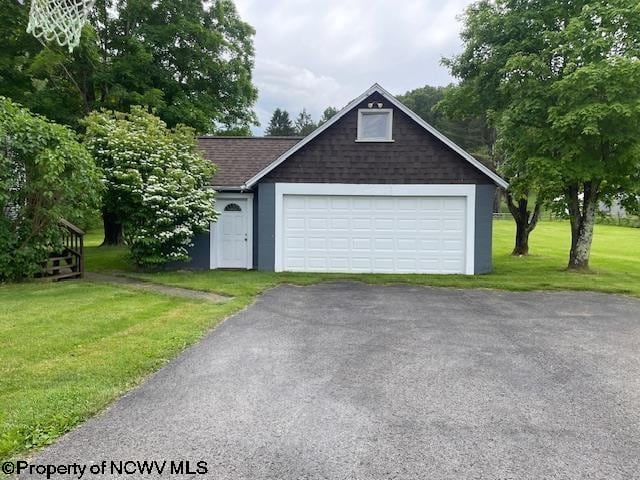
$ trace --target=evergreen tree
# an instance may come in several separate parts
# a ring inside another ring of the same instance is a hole
[[[310,114],[303,108],[296,119],[295,124],[295,129],[297,134],[301,136],[306,136],[315,130],[317,126],[314,122]]]
[[[277,107],[273,114],[265,133],[268,136],[296,136],[296,131],[292,123],[288,112]]]

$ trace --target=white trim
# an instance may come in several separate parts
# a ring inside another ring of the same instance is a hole
[[[358,113],[357,135],[356,142],[393,142],[393,109],[388,108],[380,109],[366,108],[368,109],[359,109]],[[389,117],[387,128],[386,136],[379,138],[363,138],[361,126],[363,116],[374,114],[379,114],[381,113],[387,114]]]
[[[263,177],[282,163],[290,156],[302,148],[343,117],[350,111],[372,94],[376,92],[381,94],[397,108],[406,114],[426,130],[448,146],[479,170],[490,178],[499,186],[503,188],[508,188],[509,184],[497,174],[476,159],[462,148],[449,139],[400,102],[388,92],[376,83],[366,91],[351,102],[334,116],[327,122],[315,130],[277,158],[277,159],[246,182],[244,188],[250,188],[254,185]]]
[[[247,229],[247,258],[246,269],[253,269],[253,193],[227,193],[223,192],[216,194],[216,200],[226,201],[242,201],[246,205]],[[220,268],[219,262],[220,254],[220,233],[216,223],[212,224],[210,235],[210,269],[215,269]],[[224,210],[219,214],[224,216]]]
[[[275,257],[274,268],[276,272],[283,272],[283,243],[284,229],[283,212],[285,195],[332,195],[361,196],[453,196],[466,198],[466,215],[465,274],[471,275],[475,274],[475,208],[476,186],[472,184],[436,184],[432,185],[420,184],[415,185],[393,184],[325,184],[293,183],[275,183]]]

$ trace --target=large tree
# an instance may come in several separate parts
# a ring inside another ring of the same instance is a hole
[[[276,108],[265,131],[266,136],[293,136],[297,135],[296,129],[291,120],[288,111]]]
[[[72,54],[52,44],[44,48],[25,31],[28,18],[28,5],[21,5],[15,0],[0,0],[0,18],[4,24],[0,34],[0,92],[22,102],[50,118],[75,126],[80,118],[95,109],[106,108],[125,111],[132,105],[145,105],[151,108],[169,125],[186,124],[201,132],[232,130],[246,131],[256,120],[252,109],[257,93],[251,79],[253,64],[253,28],[240,19],[231,0],[200,1],[142,0],[131,1],[97,0],[89,25],[84,29],[80,46]]]
[[[468,109],[475,112],[485,112],[498,129],[499,145],[505,161],[503,170],[512,182],[510,205],[520,232],[526,236],[535,224],[541,201],[563,195],[573,224],[569,268],[587,268],[596,206],[612,192],[625,188],[620,179],[629,177],[634,167],[632,140],[614,135],[601,120],[623,125],[622,132],[635,122],[631,107],[639,95],[616,75],[624,70],[614,58],[631,62],[627,69],[637,62],[640,33],[637,4],[630,0],[597,1],[549,0],[530,2],[519,0],[499,0],[474,3],[466,12],[463,34],[465,48],[462,54],[445,62],[461,81],[461,91]],[[614,83],[608,87],[584,83],[594,68]],[[603,145],[610,146],[596,163],[589,149]],[[606,115],[603,107],[612,102],[614,106]]]
[[[595,221],[600,202],[618,196],[619,192],[637,191],[637,175],[640,170],[640,60],[635,58],[614,57],[591,63],[576,69],[554,85],[553,92],[557,99],[556,105],[550,109],[550,120],[553,134],[545,147],[547,166],[560,181],[571,223],[571,244],[569,267],[575,269],[588,268]]]
[[[139,107],[132,107],[131,113],[93,112],[83,122],[86,126],[85,143],[102,168],[106,191],[103,197],[104,209],[121,221],[125,238],[135,263],[140,266],[160,265],[171,261],[188,260],[188,248],[196,234],[208,229],[210,224],[217,217],[214,208],[214,193],[208,186],[215,170],[213,165],[198,153],[193,129],[181,125],[169,130],[163,121]]]

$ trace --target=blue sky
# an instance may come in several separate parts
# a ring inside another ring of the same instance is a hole
[[[444,85],[452,81],[446,69],[440,65],[440,59],[460,51],[461,43],[459,38],[460,24],[458,17],[471,2],[467,0],[440,1],[428,0],[281,0],[275,1],[255,0],[235,0],[241,17],[255,27],[256,63],[254,73],[254,82],[260,91],[256,109],[262,126],[254,130],[256,134],[261,134],[275,107],[286,108],[294,117],[304,106],[316,120],[327,105],[342,107],[376,81],[395,95],[426,84]]]

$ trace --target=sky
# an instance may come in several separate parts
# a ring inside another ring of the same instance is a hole
[[[424,85],[445,85],[454,81],[440,62],[441,57],[458,53],[461,49],[459,16],[471,0],[395,0],[236,0],[236,5],[241,17],[256,29],[254,83],[260,91],[256,109],[261,125],[253,130],[255,134],[262,134],[274,109],[278,107],[287,109],[293,119],[303,107],[317,120],[328,105],[341,108],[376,82],[392,93],[399,94]]]

